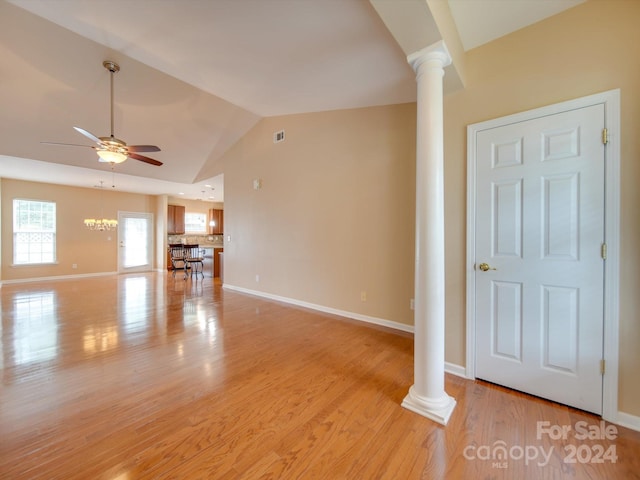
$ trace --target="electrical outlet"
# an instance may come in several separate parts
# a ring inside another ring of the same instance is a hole
[[[367,292],[365,291],[361,291],[361,300],[362,302],[366,302],[367,300]]]
[[[257,275],[256,273],[255,278],[256,283],[258,283],[260,280],[258,273]]]
[[[77,269],[77,264],[73,263],[75,264],[72,264],[72,269]]]
[[[410,299],[410,309],[413,310],[415,309],[415,304],[414,299]]]

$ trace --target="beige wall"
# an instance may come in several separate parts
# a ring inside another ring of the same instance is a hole
[[[117,271],[117,231],[103,232],[90,231],[84,227],[83,218],[100,216],[102,197],[104,217],[117,218],[118,211],[153,213],[156,220],[157,201],[155,196],[134,194],[87,188],[81,188],[15,180],[3,178],[1,182],[1,221],[2,281],[67,275],[90,274]],[[57,217],[57,265],[12,267],[13,246],[12,241],[12,204],[14,198],[49,201],[56,201]],[[77,264],[77,269],[72,269],[73,263]]]
[[[640,309],[640,254],[636,248],[640,243],[640,216],[637,210],[640,198],[637,185],[640,180],[640,147],[636,131],[640,123],[640,2],[623,0],[591,0],[566,12],[467,53],[467,88],[445,98],[445,188],[446,192],[447,338],[446,353],[448,361],[458,364],[465,363],[465,319],[464,314],[465,280],[466,125],[615,88],[621,89],[621,132],[612,132],[621,137],[621,277],[619,410],[640,416],[640,384],[637,380],[640,366],[640,325],[638,313]]]
[[[341,310],[406,324],[414,323],[409,304],[413,294],[414,210],[415,178],[415,104],[267,118],[263,120],[225,155],[225,283]],[[273,133],[282,129],[286,131],[286,141],[273,144]],[[262,189],[253,190],[253,179],[262,180]],[[361,291],[367,292],[366,302],[361,301]]]

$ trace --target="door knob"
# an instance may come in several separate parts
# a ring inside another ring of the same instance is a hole
[[[479,269],[484,272],[488,271],[489,270],[498,270],[495,268],[490,267],[490,265],[486,263],[482,263],[479,265]]]

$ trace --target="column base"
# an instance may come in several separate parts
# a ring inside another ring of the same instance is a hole
[[[456,404],[455,399],[444,392],[442,397],[436,399],[423,397],[415,393],[413,385],[402,403],[403,407],[416,413],[432,420],[442,425],[446,425]]]

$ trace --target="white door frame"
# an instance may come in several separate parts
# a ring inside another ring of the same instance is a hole
[[[603,419],[616,423],[618,415],[618,363],[619,341],[619,273],[620,173],[620,90],[616,89],[479,123],[467,126],[467,244],[466,267],[466,377],[474,380],[476,356],[475,341],[476,310],[475,259],[476,189],[476,135],[480,131],[513,123],[532,119],[598,104],[605,104],[605,125],[608,130],[608,143],[605,149],[605,239],[607,246],[607,257],[604,263],[604,356],[606,367],[603,379]]]

